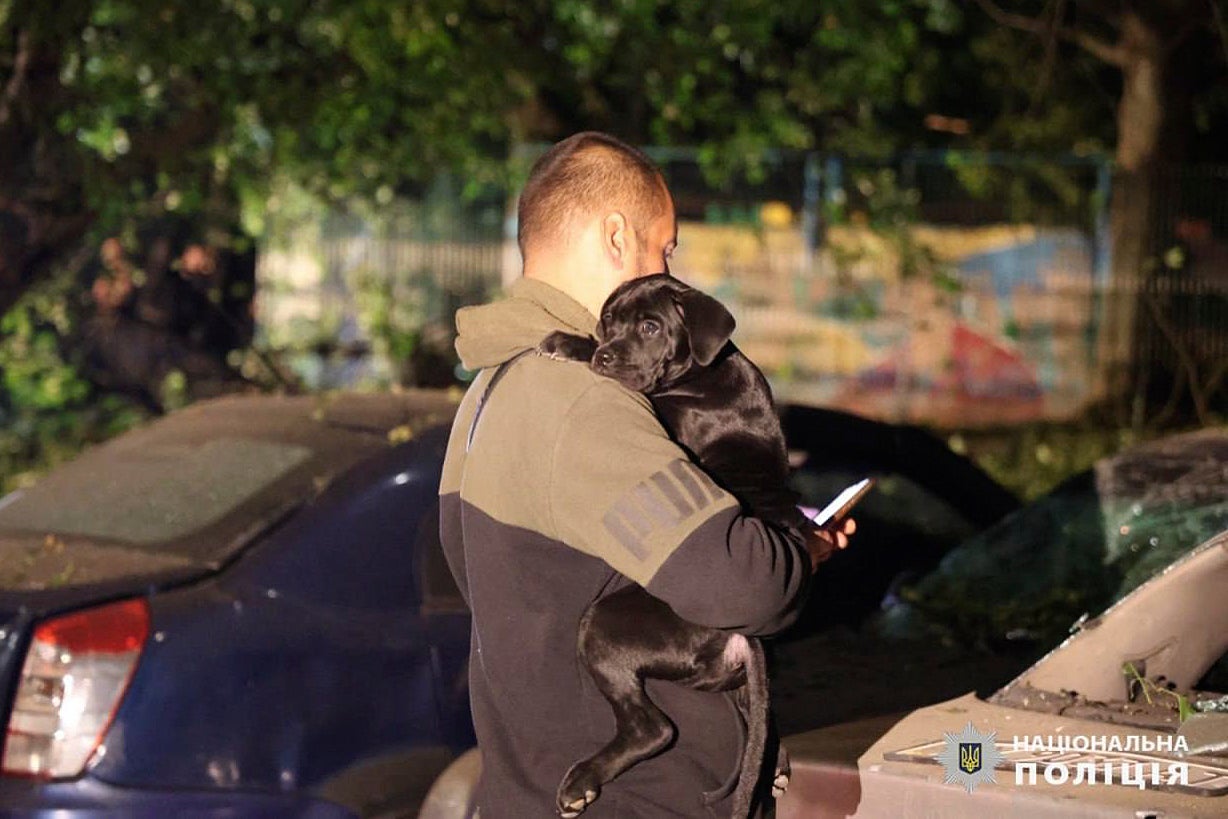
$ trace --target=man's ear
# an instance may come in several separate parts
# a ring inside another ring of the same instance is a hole
[[[706,366],[710,364],[729,341],[736,326],[733,316],[718,300],[700,291],[688,287],[677,294],[677,302],[687,329],[693,359],[701,365]]]
[[[630,241],[630,227],[624,215],[618,211],[607,214],[601,221],[601,240],[603,249],[612,262],[620,268],[630,257],[631,250]]]

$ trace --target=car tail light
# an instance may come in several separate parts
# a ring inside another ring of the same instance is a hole
[[[2,766],[3,773],[44,778],[79,776],[105,734],[126,690],[149,631],[149,612],[145,600],[133,599],[79,611],[42,622],[36,627],[26,656],[7,729]]]

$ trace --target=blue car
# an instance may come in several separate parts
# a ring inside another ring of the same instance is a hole
[[[0,816],[84,819],[95,817],[301,817],[466,818],[478,764],[466,690],[470,619],[439,546],[436,491],[455,402],[442,392],[305,397],[233,397],[197,404],[86,452],[32,486],[0,498],[0,711],[5,731],[0,768]],[[1018,504],[1011,496],[939,442],[919,432],[827,411],[789,408],[784,423],[799,465],[796,486],[807,504],[822,504],[852,477],[876,473],[880,489],[859,507],[858,554],[837,554],[827,564],[807,622],[823,623],[872,611],[895,573],[930,568],[958,536],[983,527]]]
[[[27,817],[385,817],[416,816],[427,789],[455,756],[474,743],[466,689],[470,620],[438,545],[436,499],[441,461],[454,404],[441,393],[232,398],[198,404],[88,451],[35,485],[0,498],[0,709],[5,727],[0,784],[0,815]]]

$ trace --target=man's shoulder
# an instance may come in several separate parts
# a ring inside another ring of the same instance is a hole
[[[457,446],[468,439],[467,430],[475,426],[481,429],[474,440],[475,452],[494,453],[481,442],[497,442],[496,448],[506,454],[519,453],[511,460],[517,463],[535,461],[538,454],[578,448],[584,450],[602,446],[609,437],[622,439],[639,431],[654,436],[665,436],[649,401],[641,394],[628,390],[615,381],[592,372],[585,362],[560,361],[531,353],[514,362],[504,373],[494,388],[487,392],[495,371],[489,369],[480,374],[468,391],[457,418],[452,441]],[[481,411],[480,423],[473,422],[483,395],[488,395],[488,406]]]
[[[542,396],[548,394],[554,397],[560,410],[567,415],[579,413],[587,417],[601,416],[607,413],[618,414],[629,411],[652,414],[652,406],[648,399],[640,393],[629,390],[612,379],[593,372],[586,362],[557,360],[539,355],[525,356],[523,379],[519,380],[520,389]]]

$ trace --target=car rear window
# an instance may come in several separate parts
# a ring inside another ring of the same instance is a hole
[[[138,448],[101,447],[58,469],[31,488],[14,491],[0,500],[0,531],[70,534],[146,546],[181,539],[217,522],[310,459],[313,450],[303,445],[239,437],[221,437],[194,443],[164,443]]]

